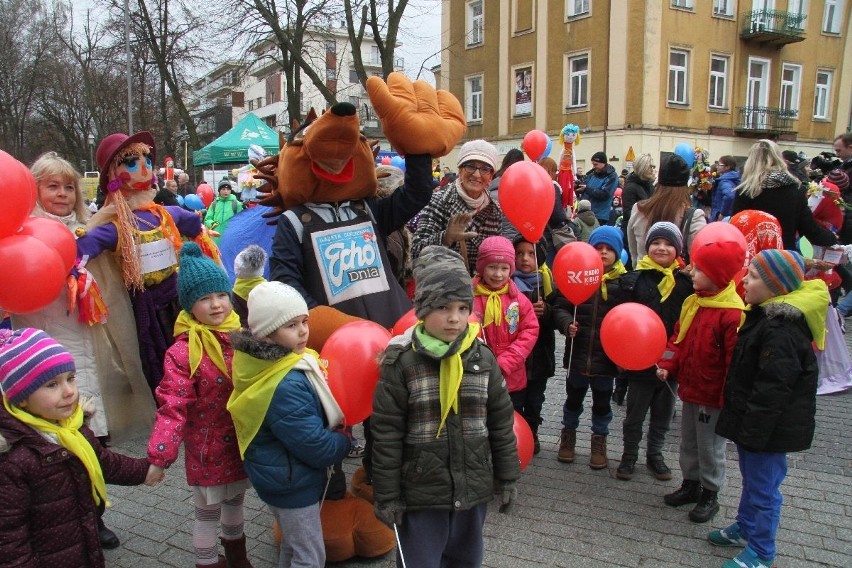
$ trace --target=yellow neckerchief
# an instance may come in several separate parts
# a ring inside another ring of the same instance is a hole
[[[608,297],[606,282],[616,279],[628,272],[619,258],[612,266],[610,270],[603,275],[601,281],[601,295],[603,300],[606,301]]]
[[[280,382],[299,362],[304,357],[311,356],[318,360],[320,354],[307,348],[303,353],[292,352],[279,359],[273,360],[259,359],[241,351],[235,351],[233,362],[234,375],[233,380],[234,388],[226,407],[230,413],[235,426],[241,458],[245,452],[259,430],[264,420],[276,388]]]
[[[669,267],[663,267],[655,262],[647,255],[639,260],[636,266],[636,270],[655,270],[661,272],[664,276],[658,284],[658,289],[661,294],[661,302],[664,302],[669,297],[675,286],[675,271],[681,267],[676,259]]]
[[[830,298],[827,287],[822,279],[804,280],[800,288],[785,295],[776,296],[767,300],[760,304],[761,308],[768,304],[780,302],[787,303],[800,310],[813,337],[813,341],[820,350],[824,350],[825,346],[827,307],[830,302]]]
[[[109,507],[110,503],[106,499],[107,493],[103,473],[96,454],[90,443],[79,430],[83,423],[84,414],[81,405],[78,403],[72,415],[67,419],[56,422],[49,421],[34,415],[11,404],[4,394],[3,403],[7,411],[15,418],[21,422],[41,432],[54,435],[58,440],[59,445],[73,453],[83,464],[89,476],[93,497],[97,506],[104,500]]]
[[[174,338],[188,331],[189,347],[190,376],[194,375],[201,361],[203,354],[207,353],[214,365],[225,375],[230,378],[231,374],[226,365],[220,342],[212,332],[217,331],[226,333],[240,329],[239,316],[232,310],[223,323],[216,326],[202,324],[183,309],[179,314],[174,326]]]
[[[458,414],[458,393],[463,375],[462,354],[467,351],[476,339],[480,330],[480,325],[476,323],[469,323],[465,337],[461,341],[459,348],[455,353],[441,359],[439,374],[439,397],[441,408],[441,420],[435,438],[439,437],[451,409]],[[425,330],[422,323],[418,323],[414,331],[424,348],[432,354],[440,357],[449,349],[450,345],[428,334]],[[412,346],[416,352],[416,344],[412,342]]]
[[[502,303],[499,296],[505,294],[509,291],[509,285],[508,281],[501,289],[493,290],[487,287],[480,281],[476,284],[475,295],[482,296],[488,296],[484,312],[484,327],[491,324],[500,325],[502,322]]]
[[[684,338],[699,308],[703,307],[712,308],[730,308],[744,310],[745,305],[742,299],[736,291],[736,284],[731,280],[726,287],[715,294],[710,296],[701,296],[694,294],[690,296],[685,300],[680,313],[680,327],[678,336],[674,343],[680,343]],[[744,320],[745,314],[741,314],[739,326],[741,326]]]
[[[549,297],[553,290],[553,277],[552,273],[550,269],[546,263],[542,263],[538,271],[541,276],[541,281],[544,293],[545,298]]]
[[[265,277],[259,276],[260,277],[248,278],[236,278],[234,284],[233,290],[234,294],[245,300],[247,300],[249,293],[259,284],[266,281]]]

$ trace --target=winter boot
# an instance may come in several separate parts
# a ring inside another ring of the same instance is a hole
[[[689,517],[692,522],[699,523],[704,523],[712,519],[719,510],[719,506],[717,496],[717,492],[706,489],[702,489],[700,498],[695,506],[689,513]]]
[[[590,468],[597,470],[607,468],[608,464],[606,440],[606,436],[604,435],[593,434],[591,438],[591,450],[589,462]]]
[[[220,537],[221,542],[224,548],[227,568],[254,568],[247,558],[246,545],[246,538],[244,534],[240,539],[230,540]]]
[[[616,477],[621,480],[629,480],[633,477],[635,470],[635,464],[638,459],[634,456],[622,455],[621,462],[616,471]]]
[[[557,459],[561,462],[566,463],[572,463],[575,458],[576,430],[571,430],[564,427],[561,432],[560,443]]]
[[[656,479],[666,481],[671,480],[672,476],[670,468],[666,464],[661,454],[655,454],[647,456],[646,464],[649,470],[651,470]]]
[[[536,424],[529,423],[533,436],[533,443],[534,455],[538,455],[541,450],[540,441],[538,435],[539,422],[534,423]]]
[[[698,502],[701,495],[701,485],[699,481],[689,480],[684,479],[680,488],[672,493],[664,495],[664,503],[670,506],[677,507],[686,504]]]
[[[120,541],[117,535],[105,525],[103,519],[99,516],[97,521],[98,525],[98,534],[100,543],[103,549],[114,549],[120,546]]]

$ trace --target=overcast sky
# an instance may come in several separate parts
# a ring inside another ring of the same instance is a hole
[[[408,5],[402,22],[399,40],[402,44],[399,50],[399,55],[405,58],[405,66],[406,74],[412,79],[416,78],[422,65],[424,69],[420,74],[420,78],[434,84],[434,75],[428,70],[440,61],[439,53],[440,47],[441,4],[440,0],[411,0]]]

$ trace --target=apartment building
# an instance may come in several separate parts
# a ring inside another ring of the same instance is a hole
[[[852,45],[850,41],[850,8],[845,0],[443,0],[440,86],[453,92],[463,103],[468,125],[467,137],[493,140],[502,152],[519,145],[525,133],[537,128],[554,137],[553,157],[558,157],[557,133],[566,123],[578,124],[583,135],[574,152],[583,168],[594,151],[605,150],[616,170],[624,167],[629,150],[660,155],[682,141],[709,149],[712,158],[727,154],[743,157],[757,138],[771,137],[784,147],[814,155],[830,148],[836,134],[848,130],[852,119]]]

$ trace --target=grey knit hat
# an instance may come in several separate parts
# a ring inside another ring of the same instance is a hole
[[[676,256],[681,256],[683,248],[683,238],[680,229],[673,223],[665,221],[661,221],[653,224],[648,231],[646,236],[645,245],[646,250],[648,250],[652,241],[658,238],[666,239],[676,250]]]
[[[415,282],[415,294],[414,298],[415,314],[421,320],[433,310],[449,302],[458,301],[464,302],[472,307],[473,301],[472,281],[461,256],[457,253],[443,246],[433,245],[423,248],[420,254],[413,264],[413,274]]]

